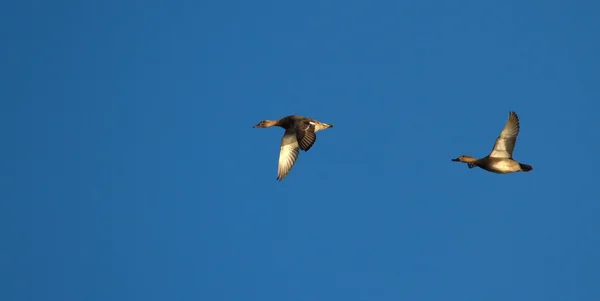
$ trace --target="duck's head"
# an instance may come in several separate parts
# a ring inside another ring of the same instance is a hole
[[[473,157],[466,155],[462,155],[457,158],[453,159],[450,160],[456,162],[470,163],[475,162],[477,159]]]
[[[266,128],[271,127],[277,125],[278,121],[276,120],[262,120],[264,121],[260,121],[257,125],[253,126],[253,128]]]

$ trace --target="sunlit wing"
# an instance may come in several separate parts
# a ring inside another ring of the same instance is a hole
[[[285,178],[290,171],[294,165],[298,157],[299,153],[299,145],[297,140],[295,131],[292,129],[287,129],[282,139],[281,144],[279,160],[278,167],[278,173],[277,180],[281,181]]]
[[[515,146],[520,127],[519,122],[518,115],[514,112],[510,112],[508,120],[505,126],[500,135],[497,139],[494,145],[492,152],[490,153],[490,157],[501,158],[512,158],[513,151]]]

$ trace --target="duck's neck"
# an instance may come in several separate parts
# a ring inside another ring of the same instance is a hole
[[[281,126],[280,125],[280,124],[279,120],[265,120],[265,127]]]
[[[467,156],[466,156],[462,158],[462,161],[466,163],[473,163],[478,160],[477,159],[473,157]]]

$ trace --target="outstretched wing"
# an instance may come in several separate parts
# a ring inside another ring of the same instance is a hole
[[[519,119],[515,112],[510,112],[508,120],[505,126],[500,135],[497,139],[495,143],[492,151],[489,157],[502,158],[512,158],[513,152],[519,132],[520,128]]]
[[[284,134],[282,138],[281,143],[280,153],[278,165],[278,173],[277,180],[282,181],[290,171],[294,165],[298,157],[299,153],[299,146],[294,129],[287,129]]]

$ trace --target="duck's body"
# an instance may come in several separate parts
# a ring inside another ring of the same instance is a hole
[[[512,159],[506,158],[498,158],[488,156],[478,159],[468,165],[471,169],[476,166],[493,173],[503,174],[521,171],[529,171],[532,169],[530,165],[522,164]],[[453,161],[461,161],[455,159]]]
[[[467,163],[469,168],[472,168],[476,166],[493,173],[504,174],[518,172],[522,171],[527,172],[533,169],[530,165],[520,163],[512,158],[513,153],[520,127],[518,116],[515,112],[510,112],[508,120],[499,137],[497,138],[491,153],[486,157],[479,159],[474,158],[470,156],[463,155],[451,161]]]
[[[316,132],[332,127],[333,125],[320,122],[314,119],[295,115],[291,115],[278,120],[263,120],[252,128],[266,128],[276,126],[284,128],[285,132],[281,141],[277,180],[283,180],[295,164],[299,154],[299,150],[307,151],[312,147],[316,140]]]

